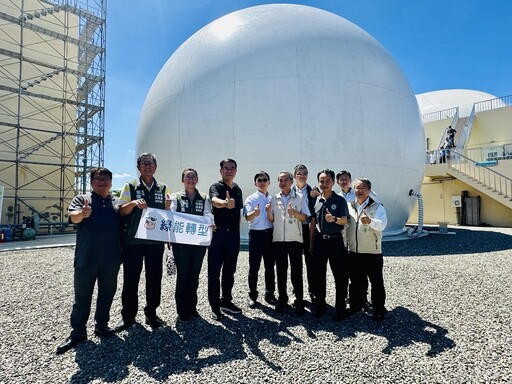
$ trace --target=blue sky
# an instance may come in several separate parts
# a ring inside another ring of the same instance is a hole
[[[490,93],[498,97],[512,95],[512,42],[510,28],[512,24],[512,1],[501,0],[325,0],[321,1],[287,1],[291,3],[314,6],[336,14],[356,24],[378,40],[399,64],[416,94],[443,89],[472,89]],[[137,175],[135,167],[136,135],[139,118],[146,95],[163,64],[181,44],[198,30],[212,21],[231,12],[252,6],[273,3],[272,1],[220,0],[108,0],[107,17],[107,74],[105,126],[105,164],[114,174],[113,188],[117,189]]]

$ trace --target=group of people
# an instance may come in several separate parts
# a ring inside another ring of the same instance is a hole
[[[156,312],[160,304],[164,248],[171,245],[176,266],[176,307],[179,321],[186,322],[200,316],[197,309],[199,277],[204,257],[208,252],[208,299],[213,320],[221,320],[225,313],[241,313],[242,309],[233,303],[233,289],[240,245],[240,229],[242,217],[249,222],[249,243],[248,307],[258,307],[258,273],[263,258],[265,287],[264,300],[280,312],[286,310],[289,304],[287,281],[289,263],[294,299],[292,305],[297,315],[304,315],[303,256],[305,260],[309,295],[315,317],[322,317],[326,310],[326,274],[328,261],[334,276],[336,295],[336,321],[361,313],[367,304],[368,278],[371,284],[371,297],[375,321],[383,321],[385,314],[385,292],[383,280],[382,232],[387,224],[385,209],[371,188],[371,181],[362,177],[352,182],[350,172],[342,171],[336,175],[331,169],[323,169],[317,173],[318,188],[307,184],[308,168],[300,163],[291,171],[281,171],[277,176],[279,192],[271,197],[268,191],[272,178],[263,170],[254,175],[255,192],[243,200],[242,191],[235,182],[237,163],[232,158],[220,161],[220,180],[212,185],[207,194],[197,191],[198,173],[194,168],[186,168],[182,174],[183,190],[172,194],[166,185],[158,182],[154,177],[157,167],[156,157],[150,153],[143,153],[136,159],[140,177],[124,186],[117,201],[111,193],[112,173],[106,168],[90,169],[91,192],[75,196],[69,207],[69,221],[77,226],[74,268],[74,302],[71,315],[71,335],[56,348],[59,355],[87,339],[86,323],[89,317],[94,286],[98,285],[94,334],[100,337],[109,337],[134,325],[139,306],[138,299],[139,280],[144,264],[146,288],[145,322],[154,330],[165,324]],[[135,234],[144,209],[148,207],[175,211],[194,215],[213,216],[212,238],[209,246],[174,243],[167,245],[163,242],[136,238]],[[121,263],[123,267],[122,309],[120,322],[113,328],[108,327],[110,310],[117,287],[117,278]],[[341,189],[339,195],[332,190],[337,181]]]

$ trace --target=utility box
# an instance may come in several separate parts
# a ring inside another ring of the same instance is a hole
[[[465,224],[471,226],[477,226],[481,224],[480,219],[480,197],[479,196],[475,197],[465,197]]]

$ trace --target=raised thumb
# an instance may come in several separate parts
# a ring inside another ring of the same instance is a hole
[[[230,199],[229,191],[226,191],[226,199]]]
[[[84,207],[88,207],[89,205],[89,203],[87,199],[85,199],[84,203]]]

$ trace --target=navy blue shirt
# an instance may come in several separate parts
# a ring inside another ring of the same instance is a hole
[[[348,217],[348,208],[346,200],[341,196],[333,192],[331,195],[326,201],[321,194],[317,197],[314,209],[316,220],[316,229],[321,233],[327,235],[339,234],[343,228],[343,226],[331,222],[327,222],[325,216],[328,210],[330,214],[339,218],[340,217],[344,216]]]
[[[83,219],[80,223],[76,224],[77,231],[74,266],[79,267],[96,265],[101,266],[121,264],[120,231],[120,217],[118,213],[117,205],[114,197],[110,195],[104,198],[93,192],[74,197],[67,212],[80,211],[84,205],[85,200],[88,200],[89,205],[92,209],[91,216]]]

